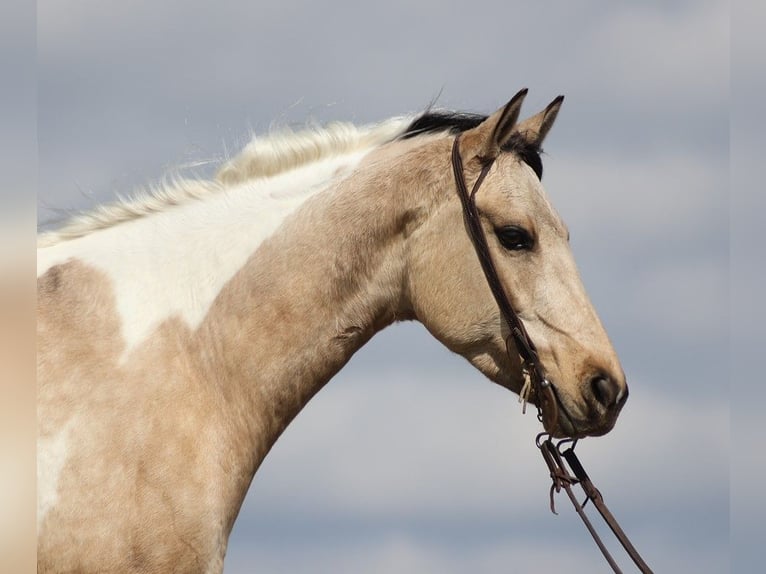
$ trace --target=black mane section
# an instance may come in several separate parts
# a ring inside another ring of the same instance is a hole
[[[487,119],[486,115],[459,112],[441,111],[427,111],[412,121],[399,139],[408,139],[423,134],[445,132],[456,134],[464,132],[477,126]],[[516,132],[502,147],[503,151],[517,154],[519,158],[531,167],[540,180],[542,179],[543,167],[540,147],[529,143]]]
[[[452,134],[461,133],[477,126],[487,119],[486,115],[468,113],[441,111],[427,111],[412,121],[405,131],[400,137],[400,139],[408,139],[423,134],[447,131]]]

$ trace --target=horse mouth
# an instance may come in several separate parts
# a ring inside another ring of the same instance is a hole
[[[561,392],[557,384],[549,382],[550,391],[543,391],[540,396],[534,389],[528,399],[528,403],[535,406],[542,415],[541,420],[546,433],[555,438],[562,439],[568,438],[573,439],[601,436],[606,434],[612,430],[624,403],[622,400],[616,409],[606,410],[595,407],[586,401],[581,402],[575,399],[568,399],[568,395]],[[511,380],[496,376],[491,378],[505,388],[521,396],[521,390],[514,386]]]
[[[614,428],[620,409],[604,412],[600,412],[591,408],[587,404],[584,410],[562,399],[554,390],[551,397],[555,397],[555,403],[552,398],[546,402],[543,398],[542,405],[542,420],[545,431],[555,438],[569,438],[574,439],[601,436],[606,434]]]

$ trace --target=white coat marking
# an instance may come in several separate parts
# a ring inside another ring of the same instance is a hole
[[[58,486],[60,475],[67,460],[71,434],[74,425],[72,419],[55,434],[49,437],[38,439],[37,458],[37,527],[39,531],[47,513],[56,505],[58,498]]]
[[[340,171],[348,174],[372,148],[327,158],[273,177],[249,181],[200,200],[47,247],[38,250],[38,277],[54,265],[74,258],[104,272],[112,281],[125,345],[122,360],[167,318],[178,314],[193,330],[199,326],[219,292],[263,242],[277,230],[286,218],[310,197],[326,189]]]

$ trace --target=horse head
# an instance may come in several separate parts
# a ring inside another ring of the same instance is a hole
[[[466,181],[470,190],[489,160],[493,162],[475,198],[485,236],[505,294],[538,350],[540,362],[553,386],[559,406],[558,418],[546,430],[557,436],[601,435],[611,430],[628,395],[625,377],[616,353],[583,286],[569,244],[569,231],[547,198],[542,182],[541,146],[558,113],[564,97],[557,98],[540,113],[518,124],[517,120],[526,90],[522,90],[504,107],[461,135],[460,146]],[[408,291],[413,313],[435,337],[453,351],[462,355],[491,380],[518,393],[524,385],[522,362],[509,341],[509,327],[502,316],[481,269],[477,254],[466,230],[462,205],[455,189],[454,177],[440,179],[443,201],[411,235]]]

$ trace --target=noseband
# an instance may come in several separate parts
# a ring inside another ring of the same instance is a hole
[[[622,572],[606,548],[584,511],[584,506],[590,499],[640,571],[645,574],[653,572],[639,554],[606,506],[598,489],[594,486],[574,452],[577,440],[566,439],[555,445],[550,437],[559,427],[559,411],[567,418],[573,432],[577,432],[574,420],[560,399],[555,387],[546,376],[536,348],[520,318],[509,301],[498,275],[481,222],[475,199],[476,194],[496,158],[483,158],[481,171],[470,193],[467,188],[459,147],[460,135],[453,142],[451,158],[457,190],[462,204],[465,223],[486,279],[510,332],[506,340],[506,350],[511,358],[511,343],[521,359],[521,365],[525,380],[520,396],[525,401],[531,387],[538,412],[538,417],[547,431],[538,435],[536,442],[548,467],[553,483],[550,490],[550,508],[555,514],[554,495],[564,489],[594,540],[614,572],[618,574]],[[572,486],[579,484],[586,495],[585,503],[579,504],[572,490]],[[562,451],[562,445],[571,442],[570,448]]]

